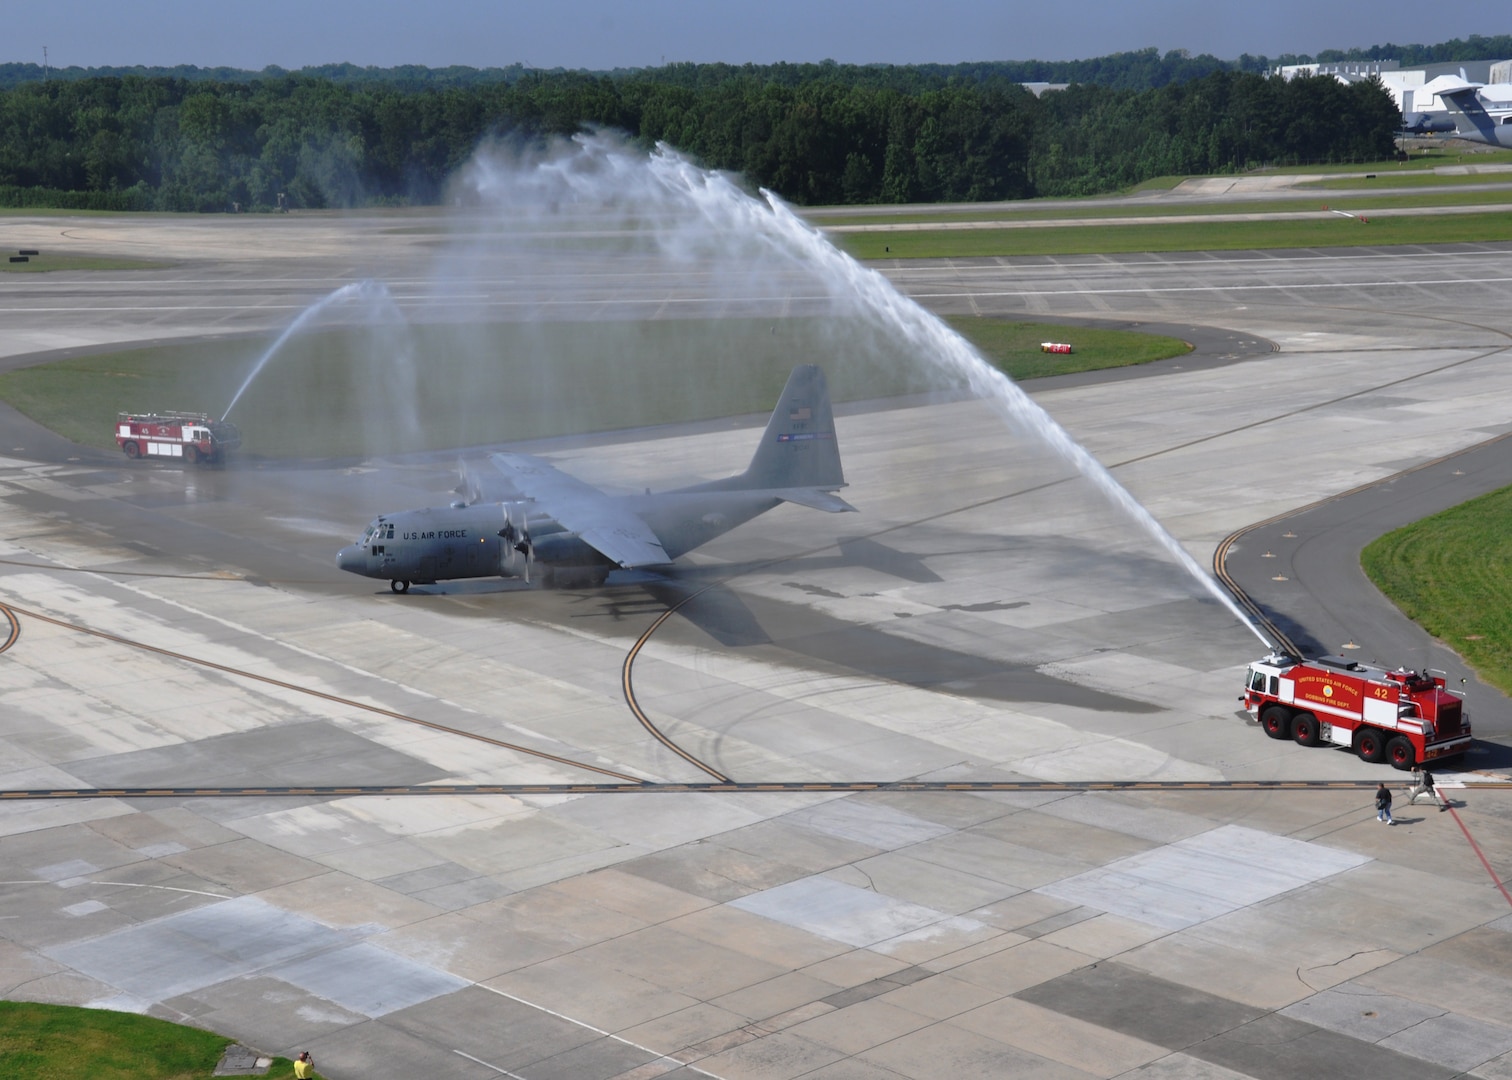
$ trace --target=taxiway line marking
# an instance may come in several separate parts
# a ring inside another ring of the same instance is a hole
[[[651,1054],[658,1060],[668,1059],[676,1061],[676,1059],[590,1024],[483,983],[474,983],[479,988],[590,1031],[645,1053]],[[722,1080],[715,1075],[690,1064],[678,1061],[678,1065],[715,1080]]]
[[[0,790],[0,801],[114,798],[237,798],[241,797],[308,798],[450,796],[559,794],[649,794],[712,793],[731,794],[901,792],[981,792],[1258,791],[1318,791],[1373,790],[1379,780],[1354,780],[1125,781],[1121,780],[1054,781],[924,781],[664,782],[545,784],[467,784],[399,786],[305,785],[297,787],[238,787],[22,789]],[[1468,790],[1512,790],[1512,777],[1459,781],[1455,786]]]
[[[466,1053],[458,1049],[453,1049],[453,1053],[497,1072],[514,1080],[526,1080],[526,1078],[522,1077],[515,1073]]]
[[[340,705],[446,733],[459,736],[570,767],[612,777],[632,784],[641,782],[640,778],[539,750],[349,699],[252,672],[170,650],[5,603],[0,603],[0,609],[13,619],[16,613],[53,625],[172,659],[331,702]],[[164,789],[163,794],[181,793],[183,789]],[[153,795],[155,791],[146,791],[137,795]]]
[[[1504,898],[1512,905],[1512,897],[1503,881],[1499,878],[1479,845],[1475,840],[1455,808],[1445,800],[1445,804],[1461,830],[1474,853]]]
[[[728,777],[683,749],[663,733],[650,719],[641,708],[636,696],[633,683],[633,669],[636,658],[657,630],[674,614],[698,595],[714,587],[710,585],[685,597],[658,616],[642,633],[628,651],[622,666],[622,692],[628,707],[644,728],[658,741],[683,759],[719,781],[726,783],[730,782]]]
[[[911,300],[954,300],[1067,296],[1099,296],[1314,291],[1372,288],[1414,288],[1441,286],[1512,284],[1512,277],[1498,276],[1418,280],[1300,281],[1287,283],[1261,284],[1240,281],[1191,286],[1130,286],[1059,288],[1031,288],[909,293]],[[640,308],[670,304],[682,307],[728,305],[733,298],[712,295],[687,297],[590,297],[555,300],[547,298],[520,300],[493,298],[465,301],[431,297],[394,297],[396,303],[425,303],[433,307],[457,306],[463,302],[475,307],[510,309],[525,308],[621,307]],[[86,310],[91,314],[129,312],[133,314],[191,312],[203,314],[217,312],[303,310],[305,303],[265,304],[218,304],[195,305],[65,306],[0,306],[3,313],[64,315]],[[789,295],[787,303],[822,303],[829,298],[820,294]],[[761,302],[775,299],[767,296],[733,297],[734,302]]]
[[[9,630],[6,640],[0,646],[0,654],[12,647],[20,637],[20,623],[13,611],[1,604],[0,609],[9,625]]]

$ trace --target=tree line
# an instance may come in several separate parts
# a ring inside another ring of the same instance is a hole
[[[1104,192],[1166,174],[1223,172],[1279,162],[1377,160],[1390,155],[1400,118],[1387,92],[1373,81],[1345,85],[1330,77],[1283,80],[1228,69],[1140,91],[1082,82],[1037,98],[1011,78],[946,76],[927,67],[878,73],[837,65],[780,65],[760,71],[716,65],[676,65],[627,77],[523,71],[516,79],[436,87],[287,75],[242,82],[130,75],[22,83],[0,92],[0,205],[116,210],[226,211],[435,203],[449,178],[486,136],[533,140],[595,128],[617,128],[647,146],[663,141],[709,167],[734,171],[799,205],[989,200]]]
[[[1017,82],[1087,83],[1131,90],[1145,90],[1204,77],[1219,71],[1266,73],[1275,67],[1320,62],[1398,60],[1405,67],[1437,62],[1512,59],[1512,35],[1472,36],[1436,44],[1380,45],[1345,50],[1325,49],[1316,54],[1243,55],[1232,61],[1206,54],[1192,55],[1182,48],[1161,53],[1155,47],[1069,61],[989,61],[952,64],[885,65],[841,65],[829,60],[816,64],[779,63],[770,65],[680,64],[576,74],[704,85],[737,76],[792,85],[819,78],[906,90],[937,88],[952,82],[1002,80]],[[410,89],[464,87],[487,83],[513,83],[533,74],[561,75],[564,69],[541,72],[519,63],[498,67],[400,65],[387,68],[340,63],[311,66],[291,71],[275,65],[257,71],[226,67],[170,66],[43,67],[34,63],[0,63],[0,90],[50,79],[69,81],[109,77],[165,78],[199,82],[242,82],[298,76],[352,84],[390,84]]]
[[[1325,50],[1317,55],[1318,62],[1398,60],[1403,68],[1438,63],[1512,59],[1512,35],[1471,35],[1466,39],[1456,39],[1433,45],[1416,44],[1401,46],[1390,44],[1344,50]],[[1311,59],[1294,62],[1311,63]]]

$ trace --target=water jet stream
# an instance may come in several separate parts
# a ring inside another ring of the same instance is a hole
[[[709,216],[712,202],[810,268],[837,301],[858,304],[915,347],[918,355],[953,377],[975,395],[992,403],[1016,429],[1031,433],[1067,461],[1129,519],[1135,523],[1268,648],[1274,647],[1234,601],[1138,500],[1121,485],[1104,466],[1010,378],[986,361],[973,345],[916,302],[900,293],[880,272],[864,266],[834,246],[820,231],[801,219],[773,192],[762,190],[765,205],[745,194],[722,175],[699,169],[663,145],[651,158],[651,167],[670,186],[686,195]]]
[[[355,298],[394,309],[393,300],[387,287],[379,282],[365,280],[344,285],[317,301],[300,313],[259,358],[253,366],[222,415],[221,420],[226,420],[240,399],[268,363],[294,335],[307,327],[327,309],[346,300]]]

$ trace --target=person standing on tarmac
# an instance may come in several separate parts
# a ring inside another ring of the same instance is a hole
[[[1383,781],[1378,787],[1375,798],[1375,804],[1377,812],[1377,820],[1382,821],[1390,825],[1395,825],[1391,813],[1392,794]]]
[[[308,1051],[302,1051],[293,1064],[295,1078],[302,1080],[313,1076],[313,1059]]]
[[[1441,812],[1448,809],[1447,803],[1437,791],[1433,774],[1424,766],[1414,766],[1413,773],[1416,783],[1408,789],[1409,804],[1415,804],[1416,798],[1422,794],[1428,794],[1437,804]]]

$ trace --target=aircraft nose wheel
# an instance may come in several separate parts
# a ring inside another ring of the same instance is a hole
[[[403,594],[408,592],[411,584],[409,581],[392,580],[390,584],[392,592],[399,594]]]

